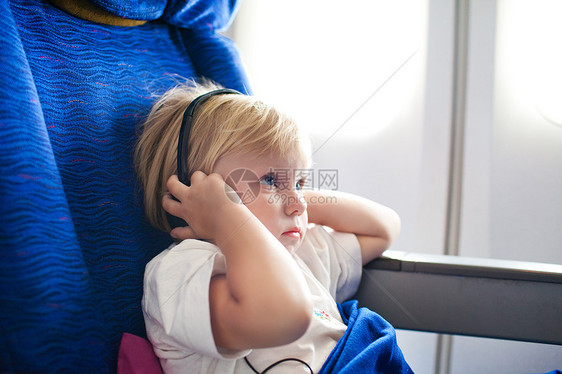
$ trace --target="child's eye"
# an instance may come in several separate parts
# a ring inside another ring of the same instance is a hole
[[[277,183],[276,178],[274,174],[270,173],[271,174],[267,174],[260,178],[260,183],[264,185],[273,187],[277,187]]]
[[[300,179],[302,180],[297,181],[295,188],[297,190],[302,190],[306,184],[306,180],[304,179]]]

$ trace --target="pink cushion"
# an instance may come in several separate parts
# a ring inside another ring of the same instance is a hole
[[[123,333],[118,356],[118,365],[117,374],[163,374],[163,372],[158,359],[153,350],[150,342],[143,338],[127,333]]]

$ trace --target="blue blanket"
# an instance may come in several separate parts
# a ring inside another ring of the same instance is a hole
[[[320,374],[335,373],[351,373],[355,374],[368,373],[414,373],[406,362],[400,349],[397,344],[395,331],[393,327],[379,315],[366,308],[357,308],[358,302],[354,300],[339,305],[340,313],[344,322],[348,326],[345,333],[336,346],[321,369]]]

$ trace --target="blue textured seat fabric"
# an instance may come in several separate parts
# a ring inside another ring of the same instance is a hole
[[[119,340],[123,332],[145,336],[141,305],[144,265],[171,242],[169,236],[152,229],[144,217],[141,193],[135,178],[132,155],[138,126],[158,95],[175,84],[178,77],[205,76],[228,87],[247,93],[248,86],[234,45],[215,30],[228,26],[237,4],[226,1],[168,1],[169,5],[158,20],[134,27],[107,26],[75,18],[43,1],[24,0],[12,1],[0,0],[0,263],[0,372],[33,372],[110,373],[115,371]]]

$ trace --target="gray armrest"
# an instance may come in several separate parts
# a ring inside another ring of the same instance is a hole
[[[562,344],[562,265],[422,254],[392,251],[386,251],[383,257],[365,265],[362,282],[356,296],[362,306],[368,307],[381,315],[397,328],[451,334],[497,338],[555,344]]]

